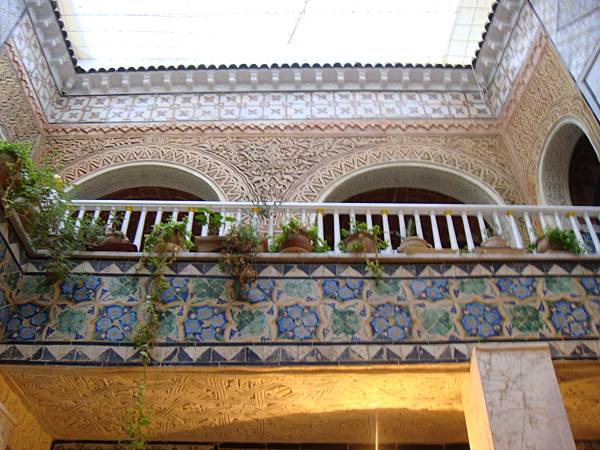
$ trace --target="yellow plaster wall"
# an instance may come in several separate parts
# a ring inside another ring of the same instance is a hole
[[[0,400],[14,416],[16,419],[16,425],[11,435],[9,442],[9,446],[11,450],[49,450],[52,442],[52,437],[42,428],[37,420],[28,410],[6,382],[2,376],[0,376]]]

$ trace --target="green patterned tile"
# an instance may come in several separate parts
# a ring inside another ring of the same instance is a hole
[[[545,308],[543,303],[539,302],[535,303],[510,303],[506,302],[503,306],[510,320],[510,325],[508,326],[511,336],[518,337],[537,337],[550,335],[552,331],[544,319]]]
[[[378,282],[371,280],[365,281],[366,287],[365,294],[368,301],[371,302],[375,302],[406,301],[407,297],[403,282],[398,279],[383,279]]]
[[[222,278],[192,278],[190,281],[191,303],[196,304],[208,300],[227,299],[226,288],[227,280]]]
[[[416,317],[415,324],[417,337],[421,339],[445,339],[458,338],[460,335],[460,330],[454,321],[457,314],[457,309],[455,305],[450,303],[445,304],[439,303],[435,304],[423,303],[418,303],[412,309]]]

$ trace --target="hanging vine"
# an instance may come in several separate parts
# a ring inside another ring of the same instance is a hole
[[[123,426],[128,438],[124,448],[131,450],[145,450],[147,446],[147,430],[151,423],[151,416],[144,402],[144,394],[146,383],[146,370],[152,361],[152,351],[156,344],[161,318],[160,305],[162,294],[169,286],[166,277],[167,268],[176,260],[177,251],[190,249],[192,245],[191,235],[186,229],[187,222],[183,221],[171,221],[155,225],[150,234],[145,236],[143,255],[140,260],[139,268],[146,267],[150,272],[150,282],[143,309],[144,314],[143,323],[137,330],[133,340],[135,350],[140,356],[143,366],[143,380],[137,383],[134,399],[134,405],[125,419]]]

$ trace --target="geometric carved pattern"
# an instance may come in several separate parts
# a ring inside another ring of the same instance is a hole
[[[519,177],[525,203],[536,204],[539,198],[537,184],[539,164],[544,145],[550,133],[558,122],[565,117],[571,117],[585,126],[590,140],[596,149],[600,149],[600,126],[578,92],[551,45],[546,45],[537,68],[525,90],[516,109],[508,121],[505,138],[515,162],[513,168],[515,175]]]
[[[162,441],[207,442],[336,442],[373,443],[377,427],[379,443],[450,443],[467,441],[461,391],[469,368],[465,365],[449,364],[442,366],[425,366],[339,367],[326,370],[303,367],[279,369],[249,368],[245,370],[182,368],[150,368],[145,371],[145,402],[151,413],[150,439]],[[56,440],[115,440],[124,438],[120,418],[132,406],[135,384],[144,378],[142,368],[99,368],[3,366],[2,373],[42,424]],[[563,390],[565,405],[575,437],[583,439],[598,439],[598,418],[600,414],[599,366],[577,361],[555,366]]]
[[[227,136],[217,137],[132,135],[120,138],[93,136],[48,137],[45,147],[39,156],[56,165],[61,164],[63,177],[72,181],[111,165],[143,160],[175,162],[196,170],[214,181],[225,193],[229,200],[245,200],[266,192],[271,199],[314,200],[319,194],[336,177],[368,165],[391,161],[415,161],[423,160],[463,171],[479,179],[495,190],[509,203],[519,202],[519,196],[510,175],[503,166],[506,151],[501,138],[497,135],[477,136],[424,136],[419,134],[394,136],[348,136],[344,132],[332,137],[275,135],[271,136]],[[60,153],[52,154],[51,149],[60,148]]]
[[[15,74],[14,70],[5,50],[0,50],[0,126],[10,140],[23,140],[35,142],[39,135],[38,126],[29,108],[27,100],[23,92],[22,86]]]

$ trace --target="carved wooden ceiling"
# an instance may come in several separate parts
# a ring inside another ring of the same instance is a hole
[[[166,441],[208,442],[374,442],[376,426],[380,442],[444,443],[468,442],[461,398],[462,385],[468,370],[467,365],[445,364],[433,366],[399,366],[319,368],[315,367],[249,369],[150,368],[146,373],[145,401],[152,412],[151,439]],[[133,392],[137,382],[144,379],[141,368],[41,367],[3,366],[1,373],[54,439],[75,440],[116,440],[124,438],[121,421],[133,403]],[[569,417],[576,439],[600,439],[600,363],[585,362],[557,362],[557,373]]]

